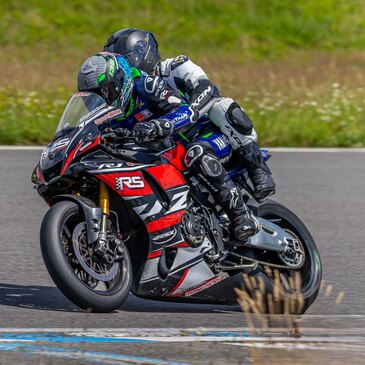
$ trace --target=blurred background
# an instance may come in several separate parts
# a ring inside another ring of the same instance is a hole
[[[365,125],[363,121],[365,104],[365,6],[362,0],[232,0],[225,2],[219,0],[147,1],[51,0],[0,0],[0,144],[46,144],[50,140],[67,101],[76,88],[76,80],[78,69],[85,59],[101,50],[108,37],[118,29],[132,27],[153,31],[158,41],[162,58],[185,54],[204,69],[212,81],[218,85],[223,95],[232,97],[241,103],[253,120],[259,135],[259,144],[265,146],[326,146],[365,147]]]

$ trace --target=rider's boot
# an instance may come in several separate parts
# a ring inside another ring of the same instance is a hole
[[[275,193],[275,183],[271,175],[270,169],[265,162],[262,156],[259,146],[254,142],[253,142],[248,145],[237,150],[240,156],[244,162],[248,172],[249,176],[254,188],[254,194],[257,199],[263,199]]]
[[[250,210],[249,210],[244,201],[240,189],[235,185],[231,179],[227,179],[218,189],[216,200],[221,206],[233,224],[233,231],[236,239],[243,245],[245,244],[248,238],[259,232],[259,223]]]

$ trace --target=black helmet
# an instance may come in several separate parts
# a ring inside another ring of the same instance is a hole
[[[153,34],[153,33],[138,29],[132,28],[128,28],[117,31],[110,37],[104,47],[104,51],[121,54],[127,57],[128,60],[132,67],[138,68],[148,73],[152,73],[154,67],[161,59],[158,49],[158,44]]]
[[[133,82],[132,69],[125,57],[104,52],[103,52],[89,58],[84,62],[79,71],[78,76],[78,91],[92,91],[102,96],[109,105],[117,106],[125,109],[130,100],[134,84]]]

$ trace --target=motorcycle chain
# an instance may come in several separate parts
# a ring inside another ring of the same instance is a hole
[[[294,267],[292,266],[276,264],[271,263],[255,259],[253,259],[249,257],[237,254],[237,253],[232,252],[228,253],[233,256],[241,259],[244,260],[262,265],[263,265],[278,269],[295,270],[299,269],[304,265],[305,259],[305,253],[303,253],[304,257],[302,262],[301,264]]]

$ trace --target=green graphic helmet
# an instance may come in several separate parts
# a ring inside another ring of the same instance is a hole
[[[130,100],[133,88],[132,68],[124,57],[105,52],[103,52],[91,57],[86,60],[81,67],[78,74],[78,91],[91,91],[101,95],[108,104],[114,106],[121,107],[124,111]]]

